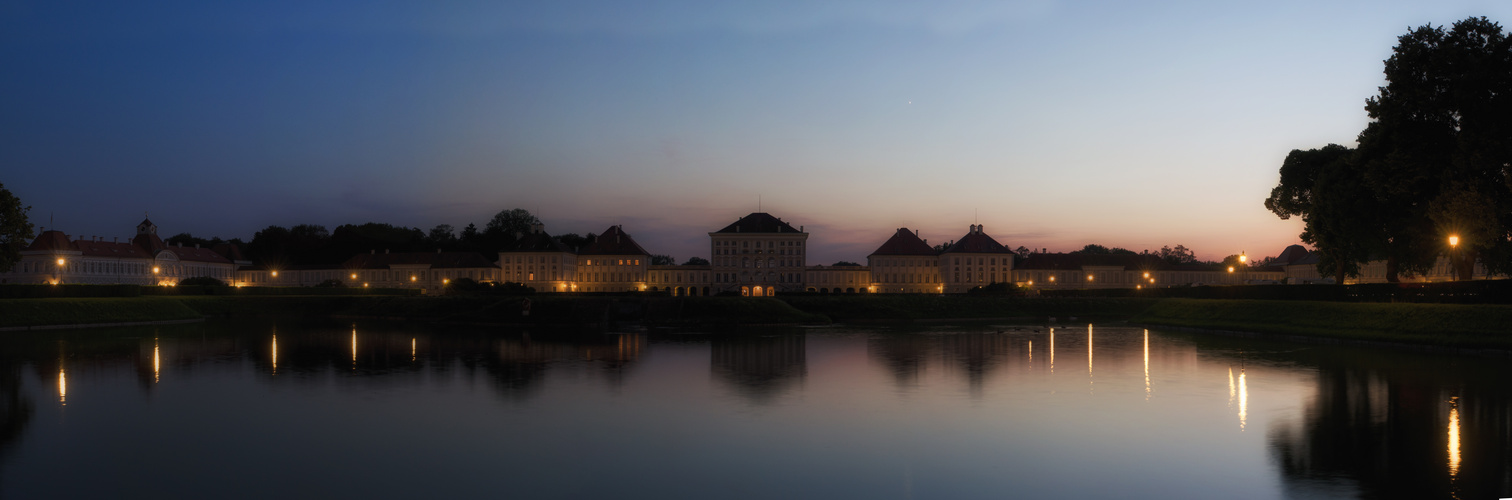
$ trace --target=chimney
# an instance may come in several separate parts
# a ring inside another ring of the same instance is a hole
[[[918,229],[916,229],[916,237],[920,236],[918,235],[920,234]]]

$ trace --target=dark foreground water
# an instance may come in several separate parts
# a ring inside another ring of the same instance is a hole
[[[169,327],[0,335],[0,498],[429,497],[474,495],[514,498],[1493,498],[1512,496],[1512,376],[1508,360],[1079,325],[1047,330],[981,326],[922,330],[854,329],[773,330],[738,334],[577,335],[461,330],[394,324],[232,324],[216,322]]]

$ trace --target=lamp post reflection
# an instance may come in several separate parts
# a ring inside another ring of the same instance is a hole
[[[153,366],[154,376],[154,383],[158,383],[160,380],[160,353],[159,342],[157,338],[154,338]]]
[[[1144,372],[1146,399],[1148,401],[1151,395],[1150,368],[1149,347],[1149,333],[1147,328],[1143,332],[1143,350]]]
[[[1460,426],[1458,408],[1458,397],[1451,397],[1448,430],[1448,467],[1449,473],[1452,479],[1458,476],[1461,461],[1460,442]]]

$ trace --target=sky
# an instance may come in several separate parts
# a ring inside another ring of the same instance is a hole
[[[1084,1],[597,1],[140,1],[0,0],[0,183],[30,206],[32,222],[73,235],[129,237],[146,212],[165,234],[247,239],[269,225],[386,223],[414,227],[484,225],[496,211],[519,207],[537,213],[552,234],[598,232],[619,223],[652,254],[709,257],[708,233],[760,209],[807,230],[810,262],[861,261],[900,227],[915,229],[932,244],[958,239],[975,223],[1004,245],[1069,252],[1090,243],[1139,250],[1184,244],[1206,261],[1241,252],[1264,258],[1299,240],[1300,220],[1281,220],[1262,206],[1289,151],[1352,143],[1368,120],[1362,105],[1383,84],[1382,65],[1400,35],[1423,24],[1446,25],[1473,15],[1512,24],[1512,3],[1494,1],[1106,2]]]

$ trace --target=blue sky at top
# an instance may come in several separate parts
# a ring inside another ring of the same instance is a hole
[[[541,213],[552,232],[594,232],[618,223],[656,253],[708,256],[706,233],[761,207],[813,232],[811,261],[860,260],[898,227],[918,228],[932,243],[959,237],[974,220],[1005,244],[1065,251],[1090,242],[1141,250],[1181,242],[1213,260],[1240,251],[1269,256],[1296,240],[1299,222],[1278,220],[1261,205],[1288,150],[1351,142],[1367,120],[1361,107],[1381,81],[1381,62],[1411,25],[1451,23],[1474,14],[1512,23],[1512,5],[1496,2],[597,2],[0,2],[0,181],[33,207],[32,219],[78,235],[125,236],[145,210],[167,231],[246,238],[268,224],[387,222],[424,228],[483,222],[497,210],[519,206]]]

